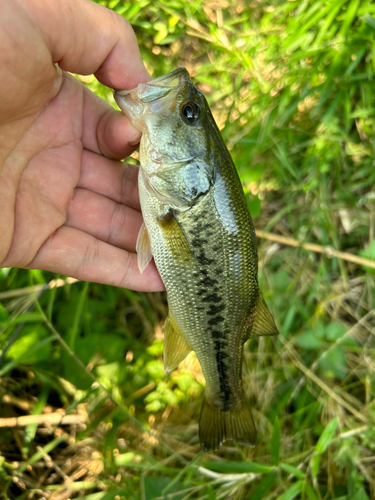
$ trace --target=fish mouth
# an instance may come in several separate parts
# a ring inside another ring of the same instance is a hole
[[[168,108],[175,102],[178,92],[189,82],[191,82],[189,74],[183,66],[165,75],[161,76],[145,84],[140,84],[135,89],[129,90],[118,90],[114,91],[114,98],[119,107],[131,120],[136,128],[142,131],[137,124],[143,113],[147,110],[153,113],[159,113]]]

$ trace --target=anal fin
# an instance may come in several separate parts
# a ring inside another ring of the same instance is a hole
[[[149,236],[146,227],[143,222],[137,238],[136,247],[138,267],[141,274],[143,273],[152,258],[152,254]]]
[[[180,363],[185,359],[192,349],[177,326],[173,318],[169,314],[164,329],[164,349],[163,351],[164,365],[166,373],[170,373],[177,368]]]
[[[232,439],[241,445],[250,446],[255,446],[257,439],[257,434],[250,408],[246,402],[244,401],[242,406],[238,409],[224,410],[209,404],[205,398],[203,400],[199,425],[199,437],[201,446],[204,451],[216,451],[225,440]]]

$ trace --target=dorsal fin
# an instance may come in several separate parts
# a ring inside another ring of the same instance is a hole
[[[260,289],[257,304],[255,310],[255,317],[249,317],[249,327],[246,332],[244,338],[243,342],[246,342],[250,337],[261,336],[267,336],[276,335],[279,333],[272,316],[266,304],[262,295]]]
[[[164,365],[166,373],[170,373],[177,368],[180,363],[185,359],[192,349],[179,329],[171,315],[169,314],[166,321],[164,329],[164,349],[163,351]]]
[[[279,333],[272,316],[264,300],[262,293],[259,290],[259,294],[258,301],[255,316],[254,322],[251,329],[250,335],[251,337],[255,336],[276,335]]]
[[[152,258],[152,252],[148,232],[144,223],[143,222],[137,238],[136,247],[138,266],[141,275],[151,260]]]

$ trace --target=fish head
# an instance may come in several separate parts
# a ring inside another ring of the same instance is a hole
[[[212,155],[220,136],[205,98],[193,84],[186,68],[179,68],[172,72],[155,79],[132,90],[115,91],[114,97],[121,110],[129,117],[133,124],[142,134],[140,149],[141,167],[150,185],[154,188],[154,193],[159,194],[159,198],[174,197],[174,205],[183,204],[191,204],[201,194],[206,192],[212,184],[213,172]]]

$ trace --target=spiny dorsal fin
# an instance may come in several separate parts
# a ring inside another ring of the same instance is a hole
[[[217,450],[223,442],[229,439],[234,439],[237,443],[248,446],[255,446],[257,439],[257,435],[250,408],[244,399],[242,406],[238,409],[224,410],[210,405],[204,396],[203,400],[199,425],[199,438],[202,449],[207,452]]]
[[[164,365],[166,373],[170,373],[177,368],[180,363],[185,359],[192,349],[178,328],[173,318],[169,314],[164,329],[164,349],[163,351]]]
[[[152,258],[152,254],[149,236],[146,227],[143,222],[137,238],[136,247],[138,267],[141,275],[151,260]]]
[[[258,303],[257,303],[254,320],[247,337],[248,338],[256,336],[263,336],[276,335],[279,333],[272,316],[265,302],[261,292],[259,291]]]
[[[192,258],[191,251],[189,245],[183,232],[177,220],[176,219],[172,209],[164,215],[158,218],[158,222],[161,228],[167,245],[172,253],[173,257],[178,258]]]

